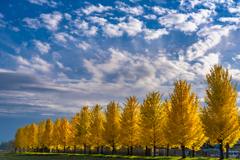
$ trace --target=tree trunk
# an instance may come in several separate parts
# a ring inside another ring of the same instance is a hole
[[[101,154],[103,154],[103,145],[101,148]]]
[[[42,150],[43,148],[42,153],[44,153],[44,145],[43,143],[43,147]]]
[[[115,155],[115,151],[114,140],[113,142],[113,146],[112,155]]]
[[[89,147],[89,154],[91,154],[91,147]]]
[[[76,145],[74,145],[74,154],[76,154]]]
[[[86,154],[86,144],[84,144],[84,154]]]
[[[37,152],[39,152],[39,148],[37,148]]]
[[[131,145],[131,156],[133,156],[133,147]]]
[[[128,145],[128,155],[130,155],[130,150]]]
[[[167,156],[169,156],[169,144],[167,144]]]
[[[229,143],[227,143],[226,146],[226,158],[229,158]]]
[[[154,144],[154,158],[156,155],[156,146]]]
[[[223,151],[222,140],[219,140],[220,146],[219,150],[220,148],[220,160],[224,159]]]
[[[148,147],[146,145],[146,149],[145,153],[146,157],[148,154],[147,149],[148,151]]]
[[[192,153],[192,157],[195,157],[195,151],[193,146]]]
[[[185,150],[185,146],[183,145],[181,146],[182,150],[182,158],[186,158]]]

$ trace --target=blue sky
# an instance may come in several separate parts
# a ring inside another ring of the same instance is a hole
[[[72,117],[84,105],[92,106],[96,104],[106,106],[110,100],[114,100],[122,104],[127,96],[136,95],[141,103],[147,93],[153,91],[160,91],[166,98],[173,89],[173,82],[178,79],[187,79],[192,85],[192,89],[203,101],[205,93],[205,75],[214,64],[221,64],[231,72],[234,82],[238,82],[240,78],[239,62],[240,58],[239,48],[240,40],[240,3],[232,0],[172,0],[157,0],[95,1],[78,1],[30,0],[13,0],[9,1],[0,1],[0,131],[0,141],[13,139],[15,132],[18,128],[28,124],[49,118]]]

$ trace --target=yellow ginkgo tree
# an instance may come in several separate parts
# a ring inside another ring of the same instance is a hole
[[[35,123],[32,123],[30,127],[30,135],[29,133],[30,141],[30,147],[32,148],[32,152],[36,147],[37,149],[37,143],[38,143],[37,139],[38,129]]]
[[[107,109],[105,111],[106,122],[104,124],[104,128],[105,128],[103,136],[104,138],[105,143],[106,141],[106,146],[110,147],[112,151],[112,154],[116,154],[116,149],[117,149],[121,146],[120,142],[120,138],[121,124],[120,125],[121,117],[121,108],[119,104],[114,101],[109,101],[111,102],[107,105]]]
[[[45,131],[45,127],[46,121],[44,120],[37,123],[38,132],[37,135],[37,150],[39,153],[39,149],[42,148],[43,153],[44,151],[44,145],[43,136]]]
[[[121,144],[122,142],[123,146],[127,146],[129,150],[129,146],[131,149],[131,157],[133,154],[133,147],[138,146],[140,145],[139,141],[140,137],[139,138],[140,130],[139,124],[140,122],[140,106],[138,100],[135,96],[132,96],[128,97],[130,98],[126,97],[127,100],[124,104],[123,102],[124,108],[122,109],[121,124]]]
[[[72,147],[74,147],[74,154],[76,153],[76,149],[78,146],[78,148],[80,147],[80,143],[79,138],[77,135],[77,127],[78,123],[79,113],[75,113],[77,114],[75,116],[71,116],[70,120],[69,121],[69,133],[68,144]]]
[[[194,92],[191,92],[191,85],[186,81],[179,80],[174,82],[174,88],[173,93],[170,93],[170,99],[171,107],[169,107],[166,113],[167,119],[165,131],[168,136],[165,136],[172,144],[182,149],[182,158],[186,158],[185,152],[185,148],[187,147],[191,147],[196,141],[196,137],[197,135],[196,130],[200,127],[201,127],[199,111],[199,105],[196,105],[195,100],[196,102],[196,96]]]
[[[104,128],[103,124],[105,121],[105,117],[102,111],[102,107],[100,105],[96,104],[91,110],[91,119],[90,128],[91,136],[90,134],[91,143],[92,147],[97,147],[97,154],[99,154],[99,148],[103,146],[104,144],[103,134]]]
[[[162,103],[162,96],[164,95],[159,93],[161,92],[152,92],[147,95],[146,94],[146,99],[144,99],[143,103],[140,108],[141,120],[141,141],[142,145],[146,146],[153,147],[154,155],[155,157],[156,155],[156,148],[157,146],[161,146],[164,144],[163,137],[164,137],[162,127],[163,122],[164,118],[164,106]]]
[[[90,146],[90,139],[89,139],[91,134],[90,130],[91,118],[90,116],[91,112],[88,106],[83,106],[81,110],[80,111],[79,118],[78,116],[77,131],[77,136],[79,139],[81,145],[83,145],[84,149],[84,154],[86,154],[86,147],[89,146]]]
[[[60,132],[61,122],[62,121],[58,118],[57,117],[54,123],[53,134],[53,140],[52,138],[53,142],[52,143],[55,148],[56,148],[56,152],[60,153],[59,152],[59,145],[61,136]]]
[[[47,119],[45,126],[45,130],[43,136],[43,147],[46,147],[50,149],[50,153],[51,151],[52,146],[53,148],[53,142],[52,144],[53,140],[53,123],[51,119]],[[44,151],[44,148],[43,149]]]
[[[64,151],[65,154],[66,152],[66,146],[68,146],[69,136],[69,126],[68,119],[64,117],[61,119],[60,130],[60,141],[59,141],[61,146],[63,147]]]
[[[210,73],[206,74],[206,78],[205,82],[207,83],[205,101],[208,107],[204,107],[202,111],[202,122],[204,127],[204,131],[207,137],[209,137],[211,144],[220,144],[220,159],[224,159],[223,150],[223,146],[226,144],[233,143],[239,139],[239,118],[238,109],[236,101],[238,96],[237,85],[232,82],[232,77],[233,76],[229,75],[228,69],[223,69],[223,67],[216,65],[210,69]]]

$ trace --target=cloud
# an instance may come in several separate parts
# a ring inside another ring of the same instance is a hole
[[[37,50],[42,54],[48,53],[51,48],[49,44],[46,42],[42,42],[34,39],[33,41],[35,45],[35,49]]]
[[[144,39],[149,40],[157,39],[158,38],[162,36],[162,35],[166,35],[170,33],[164,28],[165,29],[160,29],[156,30],[152,29],[144,29],[145,35],[144,34]]]
[[[28,28],[37,29],[41,27],[41,24],[39,20],[35,18],[27,18],[29,17],[25,18],[21,21],[23,21],[27,23],[26,27],[27,26]]]
[[[111,17],[109,18],[112,19],[120,21],[120,22],[126,19],[125,15],[124,17],[113,17],[115,18]]]
[[[122,22],[117,25],[123,30],[128,33],[128,36],[136,36],[137,33],[142,32],[142,30],[143,22],[138,20],[139,19],[136,19],[131,16],[130,16],[128,20],[129,21],[128,23]]]
[[[102,28],[104,33],[110,37],[112,38],[113,37],[119,37],[123,35],[123,32],[118,25],[111,24],[107,24]]]
[[[37,71],[46,72],[44,73],[49,73],[51,70],[52,65],[48,63],[44,60],[42,59],[38,56],[33,56],[30,61],[20,56],[12,56],[12,58],[14,58],[17,62],[18,63],[21,65],[19,66],[17,71],[21,73],[28,74],[35,73]]]
[[[54,34],[55,39],[59,42],[65,43],[66,41],[67,43],[67,39],[65,38],[67,38],[72,41],[77,41],[74,37],[64,32],[61,32]]]
[[[19,32],[21,30],[17,27],[10,26],[9,29],[15,31],[15,32]]]
[[[157,19],[156,15],[152,14],[147,14],[149,15],[142,16],[145,17],[147,19],[152,19],[153,20]]]
[[[100,5],[102,4],[98,4],[99,6],[98,7],[94,5],[91,5],[84,9],[81,10],[87,15],[92,14],[90,13],[96,12],[103,13],[101,12],[107,11],[112,9],[113,8],[109,6],[105,6],[107,7]]]
[[[89,17],[88,19],[92,21],[94,23],[98,23],[98,24],[103,26],[107,21],[106,19],[97,17],[96,16],[94,17]]]
[[[43,5],[45,4],[51,7],[58,7],[56,6],[61,4],[62,3],[58,3],[52,0],[50,2],[47,0],[28,0],[29,2],[34,4]]]
[[[184,32],[193,32],[197,30],[199,25],[203,23],[208,23],[211,21],[210,16],[213,14],[215,14],[215,12],[210,10],[205,9],[201,9],[196,13],[191,13],[185,14],[179,13],[173,14],[171,13],[158,18],[158,22],[166,27],[173,29],[173,28],[176,29],[180,30]],[[188,20],[189,19],[191,20]]]
[[[233,25],[223,26],[219,25],[215,25],[210,27],[205,27],[198,31],[197,35],[200,37],[204,37],[204,41],[200,39],[199,41],[195,43],[187,49],[187,56],[189,61],[191,61],[195,59],[204,55],[206,51],[216,46],[221,40],[222,36],[228,36],[231,30],[236,30],[237,28],[237,27]]]
[[[91,45],[87,43],[84,41],[82,41],[82,43],[77,44],[79,45],[75,45],[79,48],[81,48],[86,51],[87,49],[91,48]]]
[[[121,6],[117,6],[115,7],[119,9],[119,10],[124,12],[130,14],[138,16],[138,15],[142,15],[144,11],[142,6],[132,7],[131,7],[127,5],[119,5]]]
[[[240,19],[235,17],[221,17],[220,19],[219,17],[219,21],[226,22],[234,23],[238,24],[240,21]]]
[[[48,30],[52,31],[56,31],[58,28],[59,22],[62,20],[63,16],[60,12],[56,11],[54,11],[52,15],[51,13],[49,14],[41,14],[40,17],[44,23],[43,22],[43,26],[47,28]]]
[[[0,27],[5,27],[7,23],[8,22],[6,22],[1,19],[5,17],[0,13]]]
[[[65,19],[69,20],[70,22],[72,20],[72,16],[70,14],[66,13],[64,13]]]
[[[84,31],[84,35],[89,36],[93,36],[97,34],[98,28],[95,26],[90,26],[92,27],[88,30],[84,30],[83,33]]]
[[[159,15],[163,15],[167,13],[170,14],[178,13],[177,12],[177,10],[174,10],[170,9],[157,6],[153,6],[155,7],[152,7],[153,12]]]

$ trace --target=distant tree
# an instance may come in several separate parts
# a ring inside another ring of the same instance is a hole
[[[77,135],[77,127],[78,123],[79,113],[76,113],[76,115],[72,117],[71,115],[71,119],[69,121],[69,136],[68,143],[69,145],[74,147],[74,155],[76,152],[76,148],[81,146],[79,145],[80,143],[79,139]]]
[[[78,116],[77,131],[77,136],[79,139],[81,144],[83,145],[84,149],[84,154],[86,154],[86,148],[88,144],[88,146],[90,145],[89,138],[91,134],[90,131],[90,122],[91,118],[90,115],[91,111],[90,111],[89,107],[85,106],[80,110],[79,118]]]
[[[107,109],[105,111],[106,122],[104,124],[104,128],[105,128],[103,136],[107,146],[109,146],[112,150],[112,154],[115,154],[116,149],[117,149],[121,146],[120,142],[120,138],[121,124],[120,125],[121,117],[121,108],[119,104],[114,101],[109,101],[111,102],[107,105]]]
[[[152,92],[147,95],[146,94],[146,99],[144,99],[143,103],[140,108],[141,114],[141,142],[142,142],[144,146],[149,146],[154,148],[154,156],[156,156],[156,147],[159,146],[163,145],[164,141],[163,140],[163,132],[162,127],[164,115],[163,114],[164,107],[161,100],[163,95],[158,92]]]
[[[37,148],[37,141],[38,143],[37,138],[38,129],[35,123],[32,123],[30,127],[30,135],[29,133],[30,141],[29,139],[30,143],[30,148],[31,146],[33,152],[34,148]]]
[[[53,142],[52,144],[53,138],[53,123],[51,119],[47,119],[45,127],[45,131],[43,135],[43,143],[44,145],[42,146],[49,148],[50,150],[53,146]]]
[[[99,148],[104,145],[103,133],[104,129],[103,123],[105,122],[105,117],[103,112],[102,114],[102,108],[101,106],[97,104],[91,110],[91,117],[90,130],[91,134],[90,136],[92,147],[97,147],[97,154],[99,154]]]
[[[39,153],[39,149],[42,148],[44,149],[44,141],[43,140],[44,136],[43,138],[45,131],[45,127],[46,121],[44,120],[45,121],[41,121],[37,123],[38,132],[37,137],[37,149]]]
[[[31,144],[31,125],[27,124],[29,125],[24,126],[23,128],[25,139],[24,148],[28,150],[30,148]]]
[[[63,146],[64,150],[64,153],[66,153],[66,146],[68,146],[69,132],[69,126],[68,119],[64,117],[61,119],[60,132],[60,145]]]
[[[133,154],[133,147],[138,146],[140,145],[139,140],[140,129],[139,125],[140,121],[140,106],[138,100],[135,96],[129,97],[130,98],[126,97],[127,100],[124,104],[123,102],[124,108],[122,109],[121,120],[121,141],[123,145],[131,148],[131,157]]]
[[[174,86],[175,86],[173,93],[170,93],[170,99],[171,107],[169,107],[166,116],[168,117],[167,120],[167,129],[164,130],[168,132],[166,138],[168,138],[170,142],[176,146],[181,147],[182,151],[182,158],[186,158],[185,151],[185,147],[192,147],[196,140],[196,136],[197,138],[199,137],[197,132],[195,131],[202,127],[200,122],[199,109],[198,100],[195,95],[195,93],[191,92],[191,85],[186,81],[179,80],[174,82]]]
[[[60,153],[59,152],[59,146],[61,134],[60,135],[61,120],[58,118],[57,117],[54,123],[53,132],[53,140],[52,138],[53,142],[52,143],[56,149],[56,152]]]
[[[15,135],[14,146],[19,149],[21,150],[22,149],[26,146],[24,145],[25,141],[25,137],[24,133],[23,128],[19,127],[21,128],[17,129],[17,131]]]
[[[12,151],[16,150],[14,149],[18,147],[13,146],[15,145],[15,140],[11,140],[9,141],[5,141],[1,142],[0,147],[1,150],[8,150],[6,151],[10,150]]]
[[[229,147],[229,143],[233,143],[239,139],[239,119],[238,108],[236,102],[238,95],[237,88],[237,84],[233,84],[232,80],[232,76],[228,74],[228,69],[223,69],[223,67],[215,65],[214,67],[210,69],[210,73],[206,74],[206,79],[205,81],[207,85],[206,92],[205,101],[208,107],[204,107],[202,111],[202,120],[204,128],[204,131],[207,137],[209,137],[211,144],[220,144],[220,159],[224,159],[223,148],[224,144],[228,144],[227,148]]]

